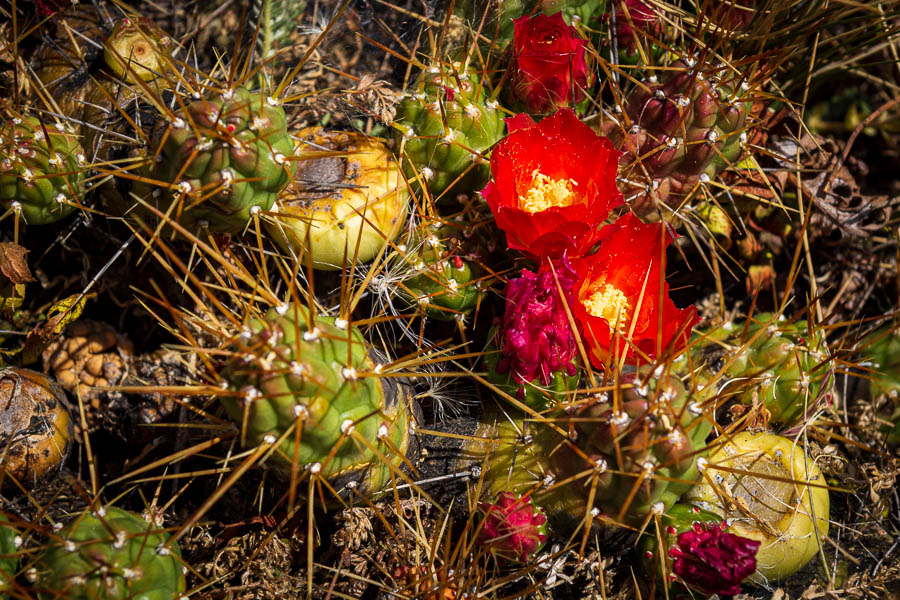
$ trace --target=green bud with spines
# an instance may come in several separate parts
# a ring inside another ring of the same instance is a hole
[[[788,426],[798,424],[806,415],[814,412],[818,404],[832,399],[834,378],[829,368],[828,351],[822,331],[802,320],[792,322],[769,313],[760,313],[742,322],[731,322],[704,330],[695,330],[690,352],[690,364],[686,354],[672,367],[685,374],[690,370],[695,380],[702,383],[710,381],[722,370],[720,377],[711,385],[717,388],[719,398],[737,401],[747,406],[762,405],[768,413],[768,421]]]
[[[171,217],[189,227],[204,223],[213,231],[231,234],[240,233],[246,228],[254,213],[271,208],[277,195],[291,180],[290,158],[295,147],[287,131],[285,113],[279,105],[259,92],[251,92],[241,87],[222,91],[208,97],[201,97],[190,102],[185,109],[177,111],[173,122],[154,131],[156,164],[152,167],[150,177],[171,186],[154,192],[154,199],[160,191],[172,202],[178,202],[171,212]],[[165,203],[158,209],[165,214],[171,205]]]
[[[20,214],[27,224],[40,225],[53,223],[71,214],[79,204],[83,189],[83,181],[86,170],[84,166],[85,156],[75,134],[66,130],[64,126],[51,123],[43,123],[35,117],[7,119],[0,128],[0,205]]]
[[[246,445],[274,444],[281,439],[274,452],[283,472],[294,464],[330,481],[336,489],[355,486],[362,493],[377,491],[389,484],[410,449],[415,447],[410,430],[414,423],[416,412],[409,385],[403,379],[381,374],[385,359],[363,338],[359,329],[336,317],[312,316],[306,308],[297,304],[288,304],[249,321],[243,334],[236,337],[233,343],[234,356],[228,361],[222,374],[234,394],[221,396],[220,400],[231,418],[240,424],[242,439]]]
[[[135,514],[113,506],[97,512],[85,512],[77,516],[75,520],[53,537],[49,546],[37,559],[39,598],[62,598],[69,600],[93,600],[99,598],[110,600],[177,600],[186,587],[178,544],[169,540],[169,535]]]
[[[456,252],[452,252],[445,240],[441,240],[435,232],[406,252],[397,252],[392,261],[404,266],[402,278],[397,284],[396,290],[400,299],[408,305],[423,310],[428,317],[440,320],[451,321],[469,314],[477,307],[483,295],[481,281],[481,269]]]
[[[485,87],[485,76],[473,70],[461,70],[445,66],[429,69],[420,76],[414,87],[400,103],[395,118],[395,137],[406,176],[413,183],[422,180],[434,198],[474,192],[481,189],[490,177],[489,163],[483,155],[504,136],[503,115]]]

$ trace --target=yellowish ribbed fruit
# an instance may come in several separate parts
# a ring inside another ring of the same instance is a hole
[[[770,433],[744,433],[735,435],[711,453],[703,477],[703,482],[692,489],[686,496],[687,501],[704,509],[715,512],[727,519],[729,532],[762,542],[757,554],[757,571],[750,579],[758,583],[768,580],[782,580],[800,569],[818,553],[820,540],[829,532],[829,496],[825,481],[816,465],[793,440]]]
[[[323,131],[320,127],[300,131],[299,160],[294,176],[294,182],[279,195],[267,228],[282,248],[304,255],[308,252],[316,269],[339,270],[347,263],[372,261],[387,242],[396,238],[406,219],[409,196],[406,184],[398,165],[383,140],[352,132]]]

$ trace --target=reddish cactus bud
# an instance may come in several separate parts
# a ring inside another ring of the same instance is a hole
[[[724,532],[724,524],[718,525],[694,522],[692,530],[681,533],[677,539],[677,545],[670,548],[669,553],[675,560],[673,564],[674,573],[688,586],[708,594],[733,595],[739,593],[741,581],[756,571],[756,554],[761,542]]]
[[[479,543],[495,554],[513,561],[524,563],[531,559],[543,546],[547,540],[547,519],[544,510],[534,505],[529,496],[521,496],[508,492],[501,492],[495,503],[481,502],[478,508],[486,515],[478,539]]]
[[[501,374],[511,372],[515,383],[526,384],[538,378],[543,386],[549,385],[554,372],[563,371],[570,376],[575,375],[576,368],[573,362],[577,349],[575,336],[571,329],[562,299],[557,288],[557,280],[567,301],[571,303],[576,276],[566,257],[554,262],[553,271],[546,261],[537,274],[524,269],[520,277],[509,281],[506,294],[506,306],[500,341],[502,355],[497,364],[496,371]]]
[[[586,40],[580,38],[573,27],[567,26],[560,12],[549,17],[541,13],[533,16],[524,16],[514,20],[514,41],[515,51],[511,83],[511,96],[522,104],[530,114],[545,114],[562,107],[573,107],[585,98],[585,89],[588,84],[588,71],[585,55]]]

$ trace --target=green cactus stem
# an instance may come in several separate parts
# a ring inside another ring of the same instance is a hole
[[[424,182],[433,198],[454,197],[458,194],[467,194],[481,189],[490,177],[490,167],[484,155],[504,134],[503,116],[484,85],[484,75],[474,71],[458,71],[454,68],[434,67],[423,73],[412,90],[400,104],[395,117],[396,138],[406,176],[412,182]]]
[[[215,232],[237,234],[246,229],[254,213],[271,208],[277,195],[290,181],[290,160],[294,147],[287,131],[284,111],[275,101],[242,88],[229,89],[189,102],[185,110],[179,110],[171,124],[155,127],[154,141],[156,160],[148,176],[164,184],[152,192],[149,202],[158,205],[158,209],[189,228],[196,228],[205,225]]]
[[[769,313],[760,313],[742,322],[732,322],[708,329],[695,331],[691,351],[691,363],[685,355],[673,368],[685,374],[693,366],[692,376],[699,382],[709,381],[723,369],[720,377],[715,383],[722,401],[729,399],[751,408],[764,409],[763,420],[787,426],[798,424],[807,415],[834,400],[834,379],[829,366],[827,346],[820,330],[801,320],[793,323]]]
[[[99,598],[110,600],[178,600],[185,589],[185,582],[178,543],[169,541],[169,535],[135,514],[116,507],[109,507],[95,512],[86,512],[79,515],[53,538],[50,545],[38,559],[38,591],[40,599],[63,598],[70,600],[93,600]]]
[[[33,117],[7,119],[0,127],[0,206],[22,218],[26,224],[41,225],[53,223],[69,215],[80,205],[86,168],[83,151],[75,133],[62,124],[45,122]]]
[[[276,448],[276,456],[283,470],[295,464],[330,481],[338,491],[354,488],[363,493],[376,491],[391,483],[409,453],[414,453],[417,446],[410,431],[419,414],[408,384],[404,379],[382,374],[385,359],[365,341],[359,329],[336,317],[312,316],[300,305],[288,304],[248,323],[245,332],[234,340],[235,356],[228,361],[222,374],[234,394],[219,397],[230,417],[240,425],[243,443],[253,446],[280,441]]]

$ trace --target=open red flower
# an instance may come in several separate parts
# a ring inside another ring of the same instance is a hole
[[[622,194],[616,187],[615,178],[620,154],[608,139],[600,136],[577,118],[571,109],[563,109],[537,124],[525,113],[506,119],[509,133],[493,150],[491,160],[492,181],[482,192],[494,215],[498,227],[506,233],[508,246],[538,257],[582,256],[587,253],[599,238],[599,227],[609,215],[610,210],[622,204]]]
[[[662,223],[644,224],[631,212],[603,229],[599,252],[574,263],[578,279],[575,285],[573,316],[582,328],[584,342],[588,346],[590,361],[600,369],[610,356],[625,357],[631,363],[653,359],[665,351],[679,351],[686,345],[692,328],[699,320],[695,306],[679,310],[668,296],[668,285],[665,281],[665,247],[674,239]]]
[[[694,523],[692,530],[681,533],[677,539],[677,545],[670,548],[669,553],[674,559],[673,570],[682,580],[688,586],[708,594],[733,595],[740,592],[740,583],[756,570],[756,554],[761,542],[724,532],[724,524],[718,525],[707,523]]]
[[[563,107],[574,106],[585,98],[585,89],[588,84],[588,71],[585,55],[586,40],[579,37],[576,30],[564,22],[561,12],[550,16],[539,13],[532,16],[524,16],[514,20],[514,45],[515,53],[512,66],[510,91],[512,96],[522,104],[530,114],[544,114]]]

